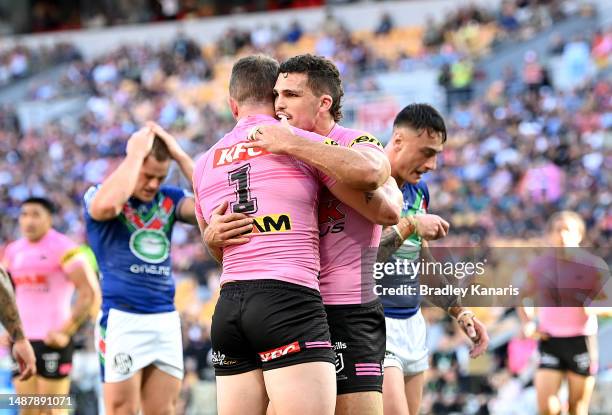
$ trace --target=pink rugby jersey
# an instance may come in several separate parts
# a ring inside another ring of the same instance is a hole
[[[600,259],[579,248],[571,248],[571,257],[562,258],[552,253],[537,258],[529,267],[529,273],[537,299],[536,304],[552,305],[548,307],[538,307],[539,330],[553,337],[569,337],[595,335],[598,328],[596,315],[587,315],[585,308],[581,306],[586,298],[597,300],[604,299],[603,285],[610,279],[607,273],[607,265]],[[556,303],[562,306],[553,307]]]
[[[319,209],[320,250],[321,262],[320,289],[324,304],[329,305],[356,304],[366,303],[377,299],[372,289],[366,289],[362,282],[362,250],[369,248],[378,248],[381,236],[382,226],[374,224],[350,207],[342,203],[331,194],[327,189],[323,189]],[[355,148],[366,147],[384,153],[383,147],[376,138],[364,132],[343,127],[336,124],[328,136],[342,146]],[[374,258],[369,258],[368,263],[375,260],[375,249],[369,249],[369,255],[374,254]]]
[[[333,186],[333,180],[298,160],[285,155],[273,155],[259,148],[248,149],[242,148],[249,132],[254,126],[279,123],[274,117],[263,115],[240,118],[235,128],[218,142],[197,161],[193,179],[196,204],[196,214],[208,222],[214,209],[224,201],[230,202],[228,212],[243,213],[255,219],[250,243],[223,248],[223,271],[220,283],[237,280],[275,279],[304,286],[318,290],[319,256],[319,242],[317,221],[318,197],[322,182],[328,186]],[[324,137],[297,129],[293,129],[298,135],[322,142]]]
[[[15,286],[16,302],[23,324],[26,337],[31,340],[44,340],[49,331],[61,329],[64,323],[71,317],[71,301],[74,290],[74,286],[67,276],[75,262],[71,261],[78,249],[77,245],[63,234],[51,229],[46,234],[42,239],[36,242],[31,242],[24,238],[20,238],[7,246],[3,261],[10,273]]]

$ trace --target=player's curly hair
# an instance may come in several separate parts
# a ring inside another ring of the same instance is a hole
[[[441,115],[435,108],[428,104],[420,103],[414,103],[408,105],[401,110],[396,117],[393,124],[393,128],[400,127],[410,127],[416,130],[426,130],[429,135],[436,134],[441,134],[442,138],[442,143],[446,142],[447,138],[447,129],[443,118]]]
[[[280,64],[279,74],[288,73],[302,73],[308,75],[308,86],[314,94],[320,96],[324,94],[331,95],[333,102],[330,108],[330,112],[335,121],[339,121],[342,117],[341,107],[342,105],[341,101],[344,94],[339,72],[336,66],[329,60],[321,56],[315,56],[310,54],[296,55]]]

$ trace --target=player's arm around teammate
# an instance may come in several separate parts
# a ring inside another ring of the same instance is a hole
[[[12,353],[19,366],[20,375],[17,380],[25,381],[36,374],[36,361],[33,349],[29,342],[25,337],[15,302],[9,276],[1,265],[0,267],[0,321],[7,331],[9,338],[13,343]]]
[[[396,182],[389,174],[389,163],[384,154],[367,149],[353,149],[341,146],[325,144],[304,138],[294,134],[286,118],[282,117],[280,125],[269,125],[258,127],[253,130],[249,138],[250,142],[245,144],[245,148],[261,148],[271,153],[276,154],[290,155],[316,168],[337,181],[330,189],[331,193],[341,201],[354,209],[374,223],[389,226],[397,223],[400,217],[402,202],[402,196]],[[364,170],[371,169],[377,173],[370,173],[370,177],[377,177],[375,181],[369,180],[367,174],[358,169],[354,169],[356,165],[364,165]]]
[[[331,145],[321,142],[314,142],[293,133],[286,118],[281,116],[282,125],[268,125],[257,127],[251,136],[252,142],[245,147],[260,147],[274,154],[284,154],[292,156],[318,169],[327,175],[356,190],[372,191],[384,184],[390,175],[390,165],[384,154],[366,150],[358,150],[336,145]]]

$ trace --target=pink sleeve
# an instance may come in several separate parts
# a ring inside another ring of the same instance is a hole
[[[377,138],[369,134],[365,133],[351,140],[347,145],[347,147],[352,148],[362,148],[373,149],[379,152],[384,154],[384,147]]]
[[[12,260],[13,252],[12,246],[14,245],[12,243],[7,245],[2,256],[0,264],[8,268]]]
[[[69,238],[64,235],[60,234],[53,242],[54,246],[57,250],[59,257],[59,262],[64,272],[68,273],[72,271],[78,261],[74,261],[75,259],[81,252],[78,245],[73,241]]]

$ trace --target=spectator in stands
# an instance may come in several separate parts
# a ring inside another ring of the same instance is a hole
[[[285,41],[289,43],[295,43],[299,41],[303,34],[303,30],[298,20],[294,20],[291,24],[285,36]]]
[[[378,35],[385,35],[389,33],[390,33],[393,28],[393,21],[390,14],[389,13],[385,13],[381,16],[381,20],[376,29],[375,32]]]

